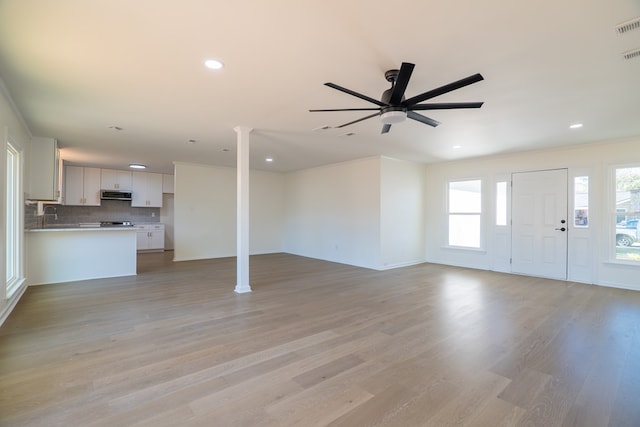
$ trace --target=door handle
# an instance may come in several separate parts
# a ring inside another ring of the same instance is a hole
[[[555,228],[555,230],[558,230],[563,232],[567,230],[566,229],[565,227],[560,227],[562,228]]]

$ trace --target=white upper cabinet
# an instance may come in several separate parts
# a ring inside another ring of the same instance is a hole
[[[156,173],[136,172],[132,172],[132,207],[162,207],[163,179],[162,174]]]
[[[169,193],[173,194],[174,192],[174,175],[167,174],[163,174],[163,193]]]
[[[61,161],[57,141],[52,138],[42,138],[36,137],[31,140],[28,155],[29,179],[29,191],[27,191],[27,199],[57,202],[61,200],[62,173],[61,166]]]
[[[66,166],[65,171],[65,192],[64,205],[89,206],[101,206],[100,194],[101,176],[101,170],[96,168],[73,166]]]
[[[132,173],[129,171],[117,170],[105,169],[101,169],[101,189],[110,190],[128,191],[132,191]]]

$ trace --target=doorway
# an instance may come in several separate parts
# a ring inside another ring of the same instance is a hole
[[[521,274],[563,280],[567,280],[567,236],[568,232],[567,213],[567,170],[563,169],[517,173],[512,173],[512,249],[511,272]]]

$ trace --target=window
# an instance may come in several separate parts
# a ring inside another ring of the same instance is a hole
[[[574,178],[574,226],[584,228],[588,227],[589,223],[588,219],[589,197],[589,176],[579,176]]]
[[[448,193],[448,221],[449,219],[448,244],[451,246],[474,248],[480,248],[481,206],[481,180],[470,180],[468,181],[461,181],[449,182]]]
[[[18,287],[22,278],[21,260],[20,253],[21,247],[20,228],[21,220],[20,177],[21,173],[20,168],[21,163],[20,152],[9,143],[7,144],[6,169],[6,283],[6,297],[10,297]]]
[[[615,206],[612,207],[612,217],[615,218],[615,258],[619,260],[640,262],[640,230],[639,226],[640,216],[640,167],[635,167],[615,168]]]

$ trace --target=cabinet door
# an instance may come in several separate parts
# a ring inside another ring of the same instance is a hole
[[[64,203],[67,205],[84,205],[84,168],[75,166],[66,166],[65,171],[65,194]]]
[[[163,193],[168,193],[173,194],[174,192],[174,175],[164,174],[162,175],[163,179]]]
[[[28,161],[30,179],[29,184],[28,198],[34,200],[53,201],[58,202],[60,198],[61,176],[59,172],[60,160],[60,155],[56,139],[50,138],[42,138],[36,137],[31,140]]]
[[[132,191],[132,173],[129,171],[122,171],[118,170],[116,176],[117,174],[117,180],[118,190],[125,191]]]
[[[89,206],[100,206],[101,204],[100,194],[101,180],[101,170],[98,168],[93,168],[85,167],[84,170],[84,181],[83,190],[85,202],[84,205]]]
[[[137,251],[149,249],[149,237],[148,235],[149,231],[145,229],[139,229],[136,234]]]
[[[105,169],[101,169],[101,189],[110,190],[117,190],[118,185],[117,180],[117,171],[113,170]]]
[[[132,172],[132,207],[147,207],[146,178],[146,174],[142,172]]]
[[[163,181],[162,174],[154,173],[148,173],[147,180],[147,195],[149,202],[148,207],[162,207],[163,189]]]
[[[162,174],[155,173],[133,172],[132,175],[132,207],[162,207]]]
[[[152,231],[150,231],[149,249],[164,249],[164,228],[160,226],[154,227]]]
[[[132,187],[132,179],[130,171],[126,171],[106,169],[101,169],[101,188],[110,190],[131,191]]]

